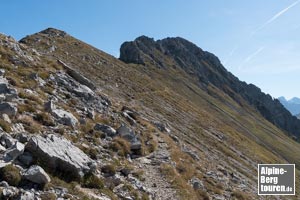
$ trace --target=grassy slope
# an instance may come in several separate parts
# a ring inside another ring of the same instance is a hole
[[[132,64],[128,65],[94,48],[68,36],[64,38],[54,38],[49,42],[60,48],[48,55],[57,57],[75,68],[94,81],[110,96],[117,102],[129,105],[137,109],[149,118],[160,119],[170,124],[175,135],[195,149],[201,157],[201,170],[204,171],[205,165],[216,165],[221,164],[228,165],[228,168],[249,178],[255,188],[256,164],[261,163],[295,163],[300,167],[300,144],[294,141],[283,132],[266,120],[257,112],[244,102],[242,107],[222,92],[211,86],[205,91],[199,88],[194,80],[178,68],[170,68],[169,70],[159,69],[153,66],[140,66]],[[43,37],[43,35],[36,35],[29,38],[33,43],[35,37]],[[38,44],[32,44],[37,48],[46,48]],[[164,61],[172,65],[172,61],[166,60]],[[220,139],[215,135],[220,135],[224,138]],[[175,145],[173,151],[177,151]]]

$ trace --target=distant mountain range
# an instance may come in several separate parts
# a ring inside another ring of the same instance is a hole
[[[279,97],[278,99],[286,108],[287,109],[292,113],[290,114],[296,115],[299,119],[300,115],[300,98],[295,97],[289,100],[288,100],[284,97]]]

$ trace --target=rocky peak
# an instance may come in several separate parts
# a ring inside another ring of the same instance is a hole
[[[173,38],[169,37],[161,40],[156,41],[160,44],[161,48],[162,46],[162,51],[165,51],[168,55],[172,55],[174,54],[178,56],[182,55],[183,54],[190,54],[198,56],[204,56],[204,54],[205,52],[200,48],[196,46],[196,45],[185,39],[180,37],[177,37]]]
[[[159,67],[168,68],[168,63],[165,59],[169,59],[174,62],[182,68],[187,72],[191,74],[197,74],[204,82],[208,82],[209,71],[214,70],[208,68],[206,64],[212,65],[223,75],[218,77],[219,79],[228,74],[227,70],[222,66],[220,60],[214,55],[208,52],[204,51],[191,42],[187,40],[180,37],[170,37],[160,40],[155,41],[154,39],[146,36],[141,36],[131,42],[126,42],[121,45],[120,54],[120,60],[121,60],[127,63],[143,64],[144,65],[147,63],[154,64]]]
[[[131,42],[126,42],[121,45],[120,52],[120,60],[121,60],[127,63],[131,63],[142,64],[144,65],[147,60],[151,60],[151,58],[147,56],[152,54],[150,53],[155,49],[156,43],[153,38],[150,38],[146,36],[140,36],[133,41]]]
[[[40,32],[40,33],[45,34],[51,37],[59,36],[63,37],[68,34],[64,31],[61,31],[61,30],[49,27],[49,28],[46,29]]]
[[[287,99],[283,96],[279,97],[278,96],[278,100],[282,102],[287,102]]]
[[[294,97],[289,101],[292,103],[296,104],[300,104],[300,98],[296,97]]]

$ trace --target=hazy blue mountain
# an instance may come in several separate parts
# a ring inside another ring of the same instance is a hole
[[[299,117],[300,111],[300,98],[296,97],[292,98],[293,99],[288,100],[284,97],[279,97],[278,99],[290,112],[294,115],[298,115]]]

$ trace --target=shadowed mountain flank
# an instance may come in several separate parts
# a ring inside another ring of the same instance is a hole
[[[142,36],[136,39],[132,42],[126,42],[122,44],[120,52],[120,60],[129,63],[144,64],[142,65],[152,64],[166,69],[172,67],[173,64],[183,69],[187,73],[198,78],[199,80],[199,84],[203,87],[207,87],[208,84],[212,84],[223,91],[236,101],[239,102],[241,98],[245,100],[254,107],[268,120],[280,128],[297,137],[299,137],[300,131],[300,121],[286,110],[277,99],[273,99],[270,95],[263,93],[259,88],[252,84],[248,84],[239,80],[239,79],[225,69],[218,58],[211,53],[204,51],[192,43],[180,37],[172,38],[168,38],[155,41],[154,39]],[[172,65],[168,62],[168,60],[172,60]]]

